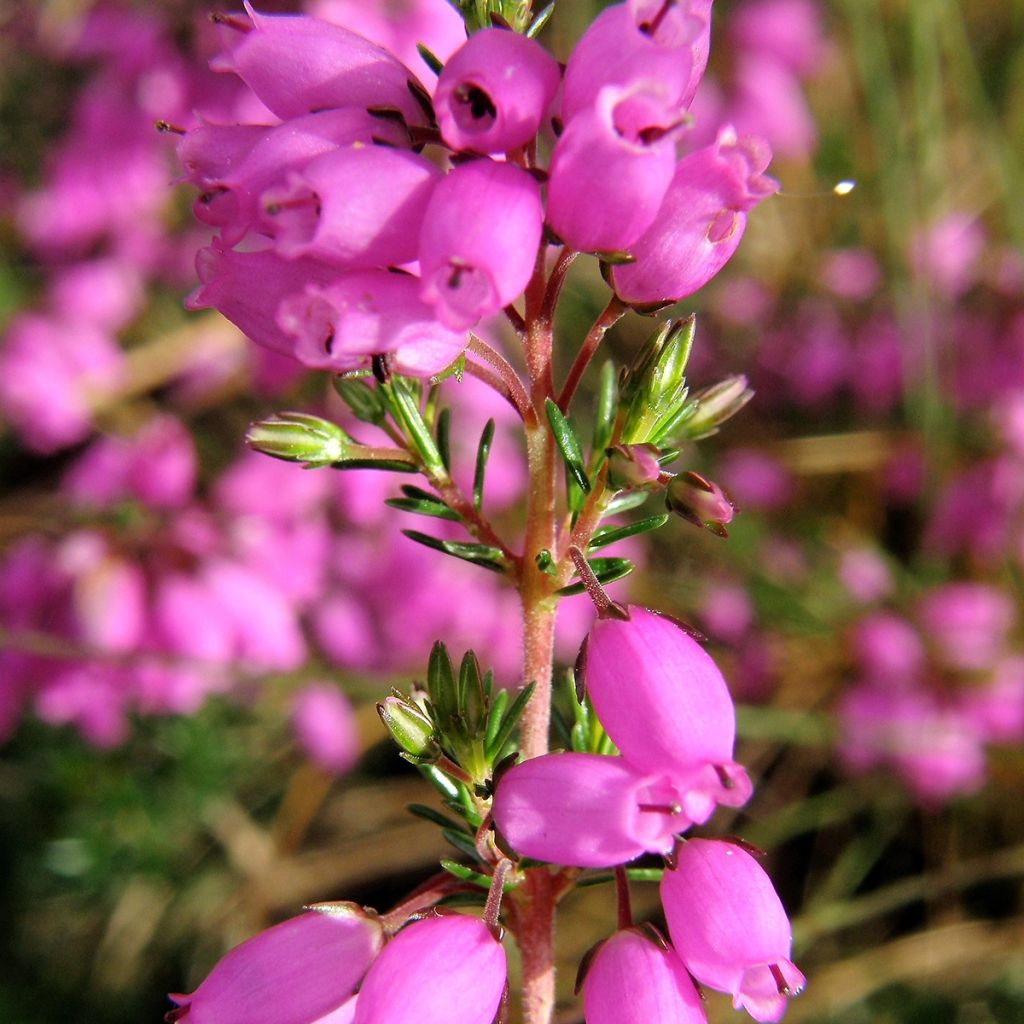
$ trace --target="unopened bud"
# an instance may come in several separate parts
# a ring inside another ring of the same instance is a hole
[[[661,472],[661,468],[658,461],[658,450],[652,445],[620,445],[608,451],[608,484],[611,489],[618,490],[651,487],[658,482]]]
[[[622,378],[620,403],[625,412],[622,440],[627,444],[660,443],[668,426],[676,422],[686,403],[687,391],[685,372],[692,347],[696,320],[692,316],[684,320],[668,321],[648,340]]]
[[[413,703],[400,696],[391,696],[377,704],[377,711],[382,721],[396,743],[409,758],[418,762],[427,763],[434,761],[440,755],[440,750],[435,740],[433,724]]]
[[[752,399],[754,392],[750,389],[745,375],[733,375],[694,394],[690,401],[695,407],[695,412],[687,418],[679,435],[681,439],[698,440],[715,434],[721,425],[735,415]]]
[[[669,510],[685,519],[722,537],[729,536],[726,528],[735,516],[735,506],[719,486],[694,472],[688,471],[673,478],[667,488],[666,503]]]
[[[315,416],[296,412],[285,412],[268,419],[251,424],[246,435],[246,442],[250,448],[279,459],[303,464],[308,468],[330,466],[343,460],[353,442],[342,428],[331,422]]]

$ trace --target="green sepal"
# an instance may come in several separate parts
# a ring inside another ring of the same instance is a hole
[[[548,398],[545,403],[547,417],[560,453],[573,478],[582,491],[589,493],[591,486],[585,467],[582,449],[579,439],[570,421],[566,418],[553,400]]]
[[[492,571],[502,573],[506,572],[506,566],[502,552],[499,548],[478,543],[444,540],[412,530],[403,530],[402,533],[411,540],[459,559],[467,561]]]
[[[508,741],[525,711],[535,687],[535,682],[531,681],[521,690],[504,715],[498,728],[492,734],[489,722],[487,741],[485,751],[489,762],[493,762],[500,754],[502,749]]]
[[[626,576],[634,570],[635,564],[627,559],[615,557],[589,559],[590,565],[598,581],[602,584],[613,582]],[[586,588],[582,581],[562,588],[556,592],[561,596],[570,596],[585,592]]]
[[[653,531],[665,525],[669,521],[670,517],[667,513],[653,516],[621,526],[608,526],[602,527],[595,531],[589,546],[591,550],[597,549],[612,544],[629,537]]]
[[[379,426],[386,421],[386,405],[380,393],[363,379],[346,376],[334,377],[333,384],[335,390],[358,420]]]

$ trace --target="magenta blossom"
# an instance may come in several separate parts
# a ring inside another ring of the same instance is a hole
[[[506,984],[506,959],[504,950],[487,925],[476,918],[455,914],[415,921],[388,943],[369,971],[360,989],[354,1020],[356,1024],[491,1024],[497,1012]]]
[[[292,726],[300,746],[317,766],[332,774],[344,774],[352,768],[359,754],[359,740],[356,719],[351,703],[337,687],[326,682],[305,685],[295,696],[292,707]]]
[[[560,72],[557,62],[540,44],[519,34],[491,27],[475,33],[446,63],[438,81],[434,101],[442,137],[452,148],[485,154],[505,152],[527,144],[536,134],[559,86]]]
[[[585,1024],[705,1024],[706,1016],[701,999],[688,972],[672,948],[658,945],[640,930],[628,929],[617,933],[603,943],[588,968],[583,988]]]
[[[482,159],[456,166],[436,187],[427,209],[421,234],[419,256],[422,278],[421,297],[433,307],[438,320],[453,330],[468,329],[483,317],[499,311],[520,296],[532,274],[541,237],[543,213],[539,187],[529,173],[509,164]]]
[[[702,984],[733,995],[733,1006],[745,1009],[756,1021],[771,1022],[780,1020],[786,1010],[786,996],[799,994],[806,982],[803,975],[790,959],[792,932],[788,918],[768,876],[750,854],[735,844],[713,840],[690,840],[680,845],[674,870],[665,871],[661,885],[661,897],[675,950],[691,975]]]
[[[780,187],[776,181],[763,173],[770,160],[770,151],[763,141],[753,138],[739,138],[731,127],[722,128],[715,143],[689,155],[680,162],[652,227],[629,249],[636,262],[616,267],[612,276],[617,293],[627,302],[641,304],[675,301],[692,294],[714,277],[735,253],[745,229],[749,210]]]
[[[305,913],[258,934],[229,952],[191,995],[171,997],[180,1007],[168,1017],[194,1024],[315,1024],[348,1001],[382,944],[382,929],[375,920],[355,910],[347,914]]]
[[[666,854],[672,850],[675,835],[691,825],[679,809],[680,795],[666,778],[637,774],[623,758],[583,753],[558,753],[536,757],[515,766],[501,778],[491,808],[497,828],[518,854],[550,862],[581,867],[606,867],[626,863],[646,852]]]
[[[643,608],[629,607],[629,621],[610,618],[597,621],[588,638],[585,659],[585,688],[605,729],[632,769],[658,777],[667,776],[681,796],[680,803],[686,818],[697,824],[707,821],[717,803],[740,807],[750,797],[752,786],[744,768],[733,760],[736,715],[726,682],[711,657],[675,622]]]

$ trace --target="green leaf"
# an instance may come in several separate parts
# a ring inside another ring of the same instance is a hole
[[[440,866],[450,874],[462,881],[466,881],[479,886],[489,892],[491,882],[491,878],[454,861],[441,858]]]
[[[494,696],[490,703],[485,738],[485,747],[489,749],[501,725],[503,716],[507,708],[510,699],[508,690],[501,688]]]
[[[432,647],[429,657],[427,675],[427,688],[439,733],[443,737],[446,730],[457,715],[459,710],[458,690],[452,662],[444,642],[436,641]]]
[[[450,429],[451,415],[449,407],[444,407],[438,415],[436,426],[436,446],[445,471],[450,473],[451,467],[450,442]]]
[[[473,490],[473,500],[474,506],[479,512],[482,507],[485,475],[495,431],[495,422],[493,418],[488,420],[482,432],[477,451]]]
[[[442,829],[441,834],[445,840],[461,852],[474,860],[479,861],[480,857],[473,840],[461,832],[450,829]]]
[[[439,472],[445,468],[437,446],[425,422],[418,406],[403,381],[396,376],[382,389],[389,398],[392,414],[420,456],[425,466],[433,472]]]
[[[617,495],[609,502],[604,511],[602,517],[608,517],[637,508],[645,503],[650,496],[650,492],[642,490],[626,491]]]
[[[607,557],[590,559],[590,564],[599,583],[606,584],[622,578],[632,572],[635,567],[634,563],[624,558]],[[570,596],[584,592],[586,588],[582,581],[562,588],[557,593],[562,596]]]
[[[433,765],[418,765],[417,767],[421,774],[445,796],[454,801],[458,801],[461,791],[460,786],[442,771]]]
[[[603,455],[610,442],[618,407],[617,371],[613,361],[609,360],[603,364],[599,377],[593,439],[593,451],[595,456]]]
[[[547,417],[560,453],[574,479],[583,491],[589,493],[591,485],[586,473],[580,441],[571,423],[562,413],[555,402],[549,398],[545,404]]]
[[[555,0],[553,0],[536,15],[526,32],[527,37],[534,38],[542,31],[554,12],[556,4]]]
[[[660,883],[665,870],[661,868],[626,868],[626,876],[632,881]],[[576,883],[577,887],[589,887],[613,882],[616,876],[612,873],[602,873],[581,878]]]
[[[660,514],[621,526],[607,526],[599,528],[594,534],[590,543],[590,549],[597,549],[617,542],[626,538],[655,530],[666,524],[671,517],[667,514]]]
[[[445,828],[457,831],[462,827],[459,822],[426,805],[414,803],[407,805],[407,809],[411,814]]]
[[[361,421],[377,425],[383,424],[386,416],[386,405],[380,393],[363,380],[344,376],[334,378],[333,385],[336,391],[352,412],[355,417]]]
[[[554,576],[557,575],[557,567],[550,550],[545,548],[538,552],[535,561],[538,569],[545,574]]]
[[[403,534],[410,539],[425,546],[496,572],[503,573],[507,570],[501,549],[489,545],[440,539],[412,530],[402,530]]]
[[[331,464],[331,469],[342,470],[368,469],[408,473],[418,473],[419,469],[414,462],[385,459],[351,459]]]
[[[443,69],[443,63],[427,46],[422,43],[417,43],[416,47],[421,57],[430,69],[435,75],[439,75]]]
[[[519,693],[503,717],[500,727],[486,745],[486,752],[489,760],[493,760],[501,751],[519,722],[528,704],[535,687],[536,683],[531,680]]]
[[[405,497],[403,498],[389,498],[384,502],[387,506],[412,513],[452,521],[460,521],[459,515],[442,502],[435,500],[429,500]]]

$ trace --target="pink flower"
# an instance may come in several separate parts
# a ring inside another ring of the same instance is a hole
[[[532,274],[541,237],[543,212],[538,184],[527,172],[509,164],[480,159],[456,166],[436,187],[425,214],[419,252],[422,280],[421,297],[434,308],[437,318],[448,328],[460,331],[471,327],[481,318],[497,312],[520,296]]]
[[[805,76],[813,73],[826,57],[826,48],[821,21],[821,8],[812,0],[749,0],[737,8],[728,21],[729,40],[735,48],[773,58],[795,75]]]
[[[313,1024],[347,1002],[382,945],[382,930],[377,921],[355,910],[347,915],[312,912],[295,917],[256,935],[229,952],[190,996],[171,996],[180,1008],[172,1013],[174,1020],[186,1020],[190,1024]]]
[[[891,592],[893,585],[892,575],[886,562],[877,551],[869,547],[861,547],[844,551],[840,559],[838,574],[840,580],[848,592],[858,601],[864,603],[872,603],[885,597]]]
[[[976,218],[964,212],[953,212],[926,228],[920,230],[912,240],[910,248],[911,261],[916,271],[931,281],[936,288],[947,293],[952,300],[959,297],[973,285],[978,276],[978,265],[986,245],[986,232]]]
[[[469,150],[484,154],[505,152],[524,145],[535,136],[559,86],[560,70],[554,58],[534,40],[503,29],[491,28],[477,32],[447,61],[440,75],[434,98],[434,104],[443,140],[457,150]]]
[[[871,679],[888,688],[905,688],[916,683],[925,664],[925,649],[919,634],[907,620],[891,612],[878,612],[861,619],[853,631],[853,649],[866,675]]]
[[[999,589],[985,584],[964,582],[948,584],[931,591],[922,599],[918,611],[921,622],[944,662],[952,668],[967,671],[989,669],[1003,652],[1008,634],[1016,619],[1013,601]]]
[[[218,62],[217,69],[235,71],[269,109],[281,119],[293,118],[316,111],[344,107],[368,109],[391,108],[399,112],[408,125],[424,125],[427,114],[414,97],[410,84],[423,90],[414,76],[394,55],[366,39],[338,25],[303,15],[258,15],[247,0],[245,6],[252,22],[252,30],[238,33],[229,50]]]
[[[626,863],[646,852],[666,854],[672,850],[675,834],[689,828],[690,822],[678,809],[680,795],[666,778],[638,773],[623,758],[581,753],[555,753],[534,758],[517,765],[503,775],[497,787],[492,809],[497,828],[518,854],[554,863],[583,867],[605,867]]]
[[[715,143],[684,158],[679,164],[652,227],[629,249],[636,262],[615,267],[612,276],[617,293],[627,302],[641,304],[675,301],[695,292],[717,274],[736,251],[746,226],[748,210],[779,189],[778,183],[763,174],[770,160],[770,150],[760,139],[739,138],[730,127],[722,129]]]
[[[306,685],[295,696],[292,707],[292,726],[299,744],[311,760],[322,769],[333,774],[341,775],[349,771],[358,757],[360,748],[357,725],[352,705],[337,687],[326,683]]]
[[[799,994],[805,984],[804,976],[789,959],[792,942],[790,922],[767,874],[750,854],[735,844],[713,840],[689,840],[681,845],[674,870],[666,871],[661,884],[661,896],[674,947],[687,970],[702,984],[733,995],[733,1007],[745,1009],[756,1021],[778,1022],[786,1010],[786,996]]]
[[[475,918],[455,914],[416,921],[405,928],[387,944],[367,974],[359,992],[354,1024],[491,1024],[498,1009],[506,983],[506,957],[503,949],[486,924]]]
[[[717,802],[739,807],[750,797],[751,783],[744,769],[733,760],[736,713],[725,681],[711,657],[674,622],[646,609],[629,607],[629,620],[603,619],[596,622],[587,640],[584,674],[586,690],[606,731],[632,769],[656,777],[668,777],[679,794],[683,813],[692,823],[703,823],[710,817]]]
[[[630,929],[617,933],[603,943],[589,965],[583,987],[585,1024],[704,1024],[706,1018],[701,999],[688,972],[673,950],[658,945],[638,930]]]

